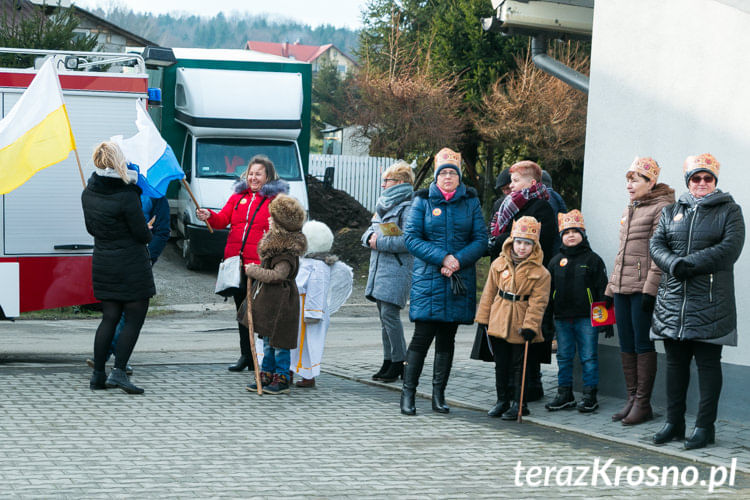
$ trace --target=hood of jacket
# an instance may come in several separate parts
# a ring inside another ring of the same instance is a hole
[[[139,196],[143,193],[140,187],[133,183],[126,184],[120,176],[109,176],[93,173],[90,177],[87,184],[87,188],[94,192],[102,194],[108,195],[125,191],[135,191]]]
[[[285,194],[289,194],[289,184],[282,179],[277,179],[279,180],[270,181],[263,185],[259,191],[261,195],[267,198],[271,198],[281,193]],[[249,187],[247,181],[244,179],[239,179],[233,183],[233,192],[239,194],[248,191]]]
[[[528,261],[533,262],[541,266],[543,262],[543,252],[538,242],[535,242],[534,246],[530,255],[522,262],[518,264],[519,266]],[[512,237],[508,237],[504,243],[502,249],[502,253],[506,258],[508,262],[513,262],[511,253],[514,239]]]
[[[707,207],[717,206],[724,203],[734,202],[733,198],[729,193],[716,189],[714,192],[700,200],[697,200],[688,192],[683,193],[679,198],[678,203],[690,208],[694,208],[699,205]]]
[[[263,237],[259,243],[258,248],[258,254],[261,259],[265,261],[282,254],[288,254],[298,257],[304,255],[307,247],[307,242],[305,236],[300,232],[290,232],[276,228],[271,228]]]
[[[306,258],[322,261],[329,266],[335,265],[334,264],[339,261],[339,257],[333,253],[327,252],[315,252],[304,255],[305,259]]]
[[[660,202],[661,201],[666,201],[673,204],[675,200],[675,192],[673,188],[663,183],[659,183],[654,186],[654,188],[639,199],[635,200],[633,204],[644,205],[648,205]]]

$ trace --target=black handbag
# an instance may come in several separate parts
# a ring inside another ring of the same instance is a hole
[[[489,337],[487,333],[486,325],[478,324],[474,342],[469,359],[481,360],[487,362],[493,362],[494,360],[493,352]]]

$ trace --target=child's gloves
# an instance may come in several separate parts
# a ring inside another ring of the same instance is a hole
[[[604,333],[604,337],[606,338],[610,338],[614,336],[614,329],[613,325],[607,325],[605,326],[601,326],[597,328],[598,333]]]
[[[642,296],[641,310],[649,316],[652,316],[655,306],[655,302],[656,298],[649,294],[644,293]]]
[[[526,342],[531,342],[536,336],[536,332],[530,329],[525,328],[521,328],[519,334],[523,337]]]
[[[679,260],[675,265],[672,274],[677,280],[681,281],[685,281],[689,278],[693,276],[694,265],[683,260]]]

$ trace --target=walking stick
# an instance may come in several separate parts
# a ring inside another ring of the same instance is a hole
[[[525,341],[522,375],[521,387],[518,416],[517,417],[517,422],[522,424],[522,413],[524,396],[525,380],[527,360],[529,341]]]
[[[246,297],[247,307],[247,314],[249,337],[255,377],[258,395],[263,395],[262,387],[255,342],[253,321],[252,314],[252,281],[248,276],[247,281],[247,293]]]

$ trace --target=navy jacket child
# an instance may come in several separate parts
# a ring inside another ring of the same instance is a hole
[[[544,406],[551,411],[577,407],[572,390],[572,376],[573,360],[577,350],[583,372],[584,396],[577,409],[582,412],[591,412],[598,408],[596,393],[599,379],[598,368],[598,328],[591,326],[590,314],[592,302],[604,300],[604,293],[608,279],[603,261],[590,247],[586,235],[583,217],[580,211],[574,210],[557,216],[562,242],[560,253],[553,257],[547,266],[551,276],[551,308],[554,318],[558,344],[557,356],[558,366],[558,394],[553,401]],[[599,328],[610,336],[612,326]]]

